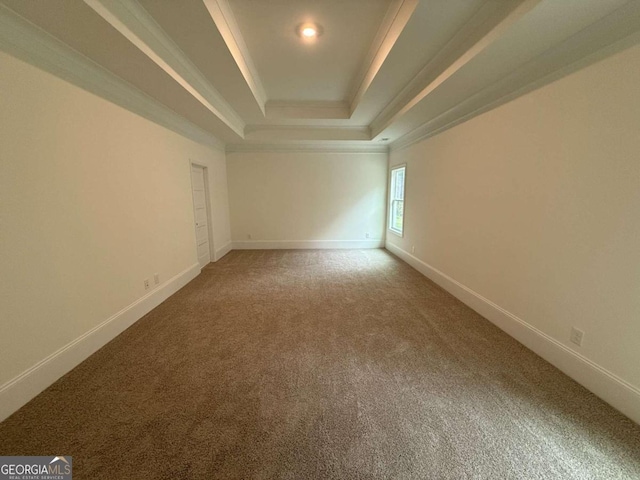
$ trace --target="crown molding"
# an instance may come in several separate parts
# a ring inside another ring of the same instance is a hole
[[[386,154],[390,151],[387,145],[378,145],[371,143],[354,143],[346,142],[327,141],[323,142],[276,143],[255,143],[227,144],[226,153],[256,152],[271,153],[309,153],[313,152],[332,153],[382,153]]]
[[[217,90],[211,85],[207,79],[141,5],[135,0],[83,0],[87,5],[117,30],[161,68],[175,81],[231,129],[236,134],[242,138],[244,134],[244,122]]]
[[[506,30],[536,6],[542,0],[520,0],[516,3],[512,2],[486,2],[474,15],[451,39],[440,51],[391,101],[376,117],[371,124],[372,134],[374,138],[378,136],[388,127],[436,90],[479,54],[504,34]]]
[[[640,43],[640,3],[631,1],[595,23],[572,36],[564,42],[549,49],[500,80],[490,85],[397,139],[390,144],[390,151],[398,151],[429,138],[535,90],[551,83],[630,47]],[[566,60],[567,54],[575,55],[579,53],[575,60],[567,64]]]
[[[266,108],[267,96],[249,52],[238,25],[232,10],[227,0],[204,0],[204,4],[238,67],[263,114],[266,115]]]
[[[350,114],[348,102],[338,101],[287,101],[269,100],[266,104],[266,118],[277,119],[350,119]]]
[[[248,125],[245,129],[245,139],[249,141],[271,142],[269,143],[288,141],[367,141],[371,140],[370,130],[368,126],[336,126],[322,125],[318,126],[306,125]]]
[[[0,50],[88,91],[189,139],[224,151],[224,144],[212,134],[195,125],[130,84],[105,69],[15,13],[5,6],[0,5]]]
[[[368,53],[350,89],[349,102],[349,117],[353,114],[381,68],[391,50],[410,19],[418,4],[418,0],[394,0],[390,5]]]

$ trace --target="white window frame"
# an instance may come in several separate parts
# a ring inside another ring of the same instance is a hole
[[[406,164],[402,164],[394,166],[390,169],[389,178],[388,212],[387,210],[388,222],[388,230],[395,235],[402,237],[404,236],[404,215],[406,203]],[[402,190],[403,196],[402,200],[403,204],[402,219],[402,229],[393,228],[392,221],[393,223],[393,217],[392,213],[393,209],[393,202],[399,200],[394,197],[394,173],[399,170],[404,170],[403,181],[403,186]]]

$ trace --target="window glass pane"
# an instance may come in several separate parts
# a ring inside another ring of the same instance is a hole
[[[392,204],[392,216],[391,214],[392,221],[392,229],[396,230],[401,232],[403,228],[403,201],[399,200],[394,200]]]
[[[404,202],[405,178],[405,166],[391,170],[391,176],[389,214],[389,229],[402,235],[403,231]]]

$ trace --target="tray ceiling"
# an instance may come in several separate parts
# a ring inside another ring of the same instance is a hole
[[[640,40],[640,0],[180,0],[58,0],[54,2],[25,2],[21,0],[0,0],[0,23],[6,26],[0,34],[0,47],[108,98],[109,86],[118,83],[118,98],[109,98],[165,125],[177,125],[233,149],[322,148],[376,149],[403,145],[436,133]],[[324,32],[314,41],[304,41],[295,31],[304,22],[318,23]],[[44,51],[54,48],[60,58],[57,65]],[[103,86],[99,86],[99,72],[103,72]],[[94,78],[85,79],[90,69]],[[136,101],[119,98],[128,95]]]

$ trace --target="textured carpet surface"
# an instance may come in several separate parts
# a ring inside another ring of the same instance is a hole
[[[204,269],[200,276],[0,425],[0,455],[72,455],[75,479],[516,479],[640,479],[640,428],[418,273],[383,250],[345,251],[236,251]]]

